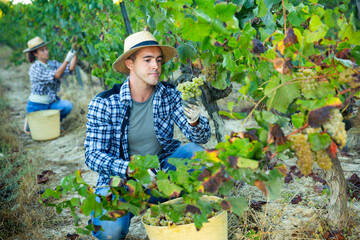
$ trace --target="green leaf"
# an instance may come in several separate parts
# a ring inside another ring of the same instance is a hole
[[[355,47],[351,49],[351,54],[355,59],[357,64],[360,65],[360,46],[355,46]]]
[[[304,97],[308,99],[320,99],[325,97],[329,95],[333,95],[335,94],[335,90],[333,86],[330,83],[326,82],[321,82],[318,87],[311,91],[305,92],[303,92]]]
[[[237,6],[230,2],[228,3],[217,3],[215,6],[215,10],[218,15],[218,16],[221,20],[225,22],[229,20],[232,20],[234,15],[235,15],[236,9],[237,11]],[[207,6],[209,6],[208,4]]]
[[[94,216],[96,217],[100,217],[102,214],[103,213],[102,204],[97,202],[95,199],[96,194],[90,194],[85,200],[84,198],[83,204],[81,208],[82,212],[85,216],[89,216],[94,210]]]
[[[332,141],[330,136],[328,134],[312,133],[308,135],[309,137],[309,142],[311,143],[311,147],[313,151],[325,150],[326,149],[330,146],[331,142]]]
[[[167,196],[171,196],[175,194],[175,195],[180,193],[183,189],[179,186],[173,183],[171,183],[168,179],[164,179],[162,180],[158,180],[156,181],[158,188],[159,191],[163,193]]]
[[[209,36],[211,31],[211,27],[212,26],[207,23],[201,22],[194,22],[194,20],[190,18],[185,18],[185,20],[184,21],[180,27],[182,34],[182,35],[185,39],[200,42],[202,42],[205,37]]]
[[[258,4],[257,8],[254,9],[254,12],[255,16],[260,18],[266,16],[267,14],[268,9],[267,8],[265,3],[264,0],[257,0],[257,4]]]
[[[268,196],[270,200],[274,200],[278,199],[281,195],[281,189],[283,185],[284,181],[283,178],[284,178],[280,171],[274,168],[275,169],[270,170],[268,178],[268,181],[265,183],[268,191]]]
[[[234,182],[232,181],[225,181],[225,182],[219,189],[219,193],[222,195],[226,196],[230,194],[233,190],[234,186]]]
[[[294,114],[291,116],[292,122],[293,124],[296,129],[297,129],[303,126],[305,122],[305,118],[303,114]]]
[[[335,57],[333,58],[336,60],[345,66],[345,67],[350,68],[356,68],[355,64],[350,60],[346,59],[343,59]]]
[[[279,111],[279,112],[286,113],[288,107],[292,101],[296,98],[300,96],[300,89],[298,84],[297,83],[284,85],[280,86],[280,80],[278,77],[275,76],[270,79],[270,83],[266,86],[265,90],[265,94],[269,94],[267,102],[267,106],[270,108],[273,108]],[[286,82],[285,78],[283,78],[284,80],[281,84],[285,84]]]
[[[223,56],[224,58],[222,64],[223,67],[231,72],[236,72],[237,70],[237,66],[235,62],[234,57],[232,53],[224,53]]]
[[[70,202],[73,206],[80,207],[81,205],[81,200],[78,198],[71,198]]]
[[[324,21],[327,26],[331,28],[337,27],[337,23],[336,19],[338,19],[338,14],[334,13],[336,12],[330,9],[326,9],[325,12],[324,17]]]
[[[238,159],[237,166],[240,168],[248,168],[255,169],[259,167],[259,162],[255,160],[239,157]]]
[[[190,45],[186,43],[182,44],[177,48],[177,50],[179,55],[179,59],[184,63],[186,63],[187,59],[192,59],[196,57],[196,50]]]
[[[230,202],[231,206],[231,211],[240,217],[241,217],[244,212],[247,208],[248,206],[248,202],[246,198],[242,197],[235,197],[231,198],[227,198],[226,200]]]

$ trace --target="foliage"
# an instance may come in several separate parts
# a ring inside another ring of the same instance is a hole
[[[136,215],[143,213],[145,209],[151,208],[152,214],[167,213],[174,222],[178,222],[181,214],[189,211],[194,214],[195,226],[200,229],[203,223],[207,221],[207,216],[213,208],[230,211],[240,216],[247,207],[247,200],[243,197],[225,197],[231,192],[235,180],[244,180],[250,184],[258,184],[262,190],[270,199],[277,198],[282,184],[284,174],[286,170],[283,165],[278,165],[270,170],[262,171],[268,167],[260,161],[264,158],[262,144],[258,141],[250,141],[246,138],[233,137],[226,142],[218,145],[216,149],[205,152],[198,152],[194,159],[169,159],[169,163],[176,167],[176,171],[171,170],[167,172],[158,171],[155,179],[151,178],[148,169],[159,169],[159,162],[156,156],[135,156],[129,165],[131,174],[127,180],[116,177],[111,178],[110,189],[108,196],[100,196],[94,193],[93,187],[86,183],[81,176],[81,171],[76,171],[73,176],[68,176],[64,178],[56,189],[46,189],[42,197],[42,202],[49,206],[54,206],[59,214],[66,208],[70,208],[72,214],[77,220],[81,219],[76,214],[77,208],[88,217],[93,211],[94,216],[104,220],[119,217],[131,212]],[[184,200],[185,204],[181,205],[175,204],[166,204],[154,205],[149,202],[150,192],[154,197],[168,199],[180,197]],[[200,199],[202,195],[213,195],[218,194],[224,197],[221,201],[211,204]],[[90,224],[84,229],[79,228],[78,233],[88,233],[95,228]],[[80,197],[74,197],[70,199],[64,198],[69,193],[77,192]],[[104,208],[108,213],[102,217]],[[102,199],[97,203],[96,198]],[[119,201],[122,197],[126,201]]]
[[[340,145],[324,127],[330,117],[330,108],[344,109],[353,97],[359,97],[360,75],[357,66],[360,62],[360,34],[358,27],[357,12],[344,1],[328,9],[329,1],[310,0],[306,1],[292,0],[238,0],[234,1],[184,0],[176,1],[154,0],[146,1],[134,0],[125,2],[134,32],[149,27],[161,44],[168,44],[177,48],[178,58],[164,66],[170,73],[182,63],[191,63],[193,67],[201,70],[212,86],[218,89],[224,89],[236,82],[241,84],[239,95],[255,102],[255,107],[244,121],[252,117],[257,121],[259,128],[231,134],[226,141],[218,144],[215,150],[201,153],[197,157],[201,162],[189,160],[188,166],[177,160],[171,160],[179,171],[159,172],[155,183],[151,182],[146,169],[154,167],[156,162],[153,157],[138,157],[134,166],[138,168],[132,177],[136,178],[111,187],[114,200],[104,198],[100,204],[95,201],[95,195],[78,172],[72,177],[66,178],[56,190],[47,190],[44,196],[59,198],[68,191],[77,191],[85,200],[75,199],[56,204],[50,202],[60,213],[64,207],[70,207],[75,217],[75,207],[80,207],[85,215],[89,215],[93,209],[99,216],[104,208],[118,216],[130,211],[137,214],[150,205],[145,202],[149,195],[142,187],[146,183],[157,196],[168,197],[182,196],[187,204],[192,204],[201,210],[195,223],[198,228],[202,225],[207,207],[198,201],[201,194],[214,194],[218,192],[224,196],[232,189],[231,180],[243,180],[258,187],[268,197],[276,197],[280,191],[283,167],[271,163],[276,160],[285,160],[294,155],[290,142],[281,130],[290,120],[296,129],[294,133],[304,133],[310,128],[322,128],[315,134],[311,133],[309,151],[324,151],[332,157],[336,157],[336,149],[344,145],[343,140]],[[31,37],[40,35],[55,42],[51,45],[51,52],[60,59],[71,46],[71,37],[76,36],[76,41],[82,45],[82,57],[92,65],[94,74],[106,80],[108,85],[125,80],[111,70],[111,64],[122,51],[122,43],[126,36],[124,25],[118,6],[109,0],[97,1],[85,1],[59,0],[53,1],[35,0],[32,5],[0,6],[4,15],[0,20],[1,26],[19,26],[14,40],[7,34],[1,40],[18,47]],[[241,215],[244,200],[225,200],[221,207]],[[230,104],[228,117],[243,118],[242,114],[232,112],[234,104]],[[170,212],[173,220],[182,209],[166,209],[161,210]],[[116,203],[120,193],[127,203]],[[261,103],[267,107],[261,111],[255,110]],[[210,74],[205,74],[205,69],[212,69]],[[155,212],[162,208],[153,206]]]

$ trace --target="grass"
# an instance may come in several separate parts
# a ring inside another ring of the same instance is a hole
[[[23,151],[24,147],[18,137],[19,131],[18,127],[11,121],[10,108],[4,96],[4,89],[0,81],[0,130],[0,165],[0,239],[43,239],[42,234],[42,230],[43,226],[46,222],[43,216],[47,216],[51,215],[50,211],[41,205],[38,200],[40,190],[36,181],[36,167],[34,161],[27,156],[26,152]]]

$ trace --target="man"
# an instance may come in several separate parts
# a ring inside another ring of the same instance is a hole
[[[152,34],[146,30],[132,34],[125,39],[124,52],[113,64],[113,69],[120,73],[129,74],[127,80],[121,85],[117,84],[111,90],[105,91],[96,96],[89,104],[85,150],[86,164],[90,169],[99,173],[96,193],[103,196],[107,194],[110,176],[127,177],[130,155],[158,155],[162,170],[176,168],[166,162],[168,158],[192,158],[197,150],[202,152],[203,148],[197,144],[206,143],[210,137],[210,130],[209,121],[200,114],[199,103],[187,104],[184,111],[180,92],[172,85],[159,81],[161,73],[161,65],[172,59],[177,53],[176,49],[170,46],[160,45]],[[101,221],[97,218],[92,219],[94,225],[101,225],[104,231],[93,232],[94,236],[100,239],[121,239],[126,237],[132,215],[129,214],[114,221]],[[173,138],[174,132],[174,123],[178,126],[184,135],[192,142],[181,146],[181,142]]]

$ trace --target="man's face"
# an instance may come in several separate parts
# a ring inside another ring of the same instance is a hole
[[[155,46],[143,48],[136,52],[136,56],[134,61],[130,59],[126,60],[126,65],[130,71],[130,79],[133,81],[140,81],[148,85],[154,86],[158,84],[161,73],[161,66],[163,57],[160,48]]]
[[[34,54],[38,59],[39,61],[46,62],[49,58],[49,51],[47,47],[48,46],[44,46],[37,49],[37,50]]]

